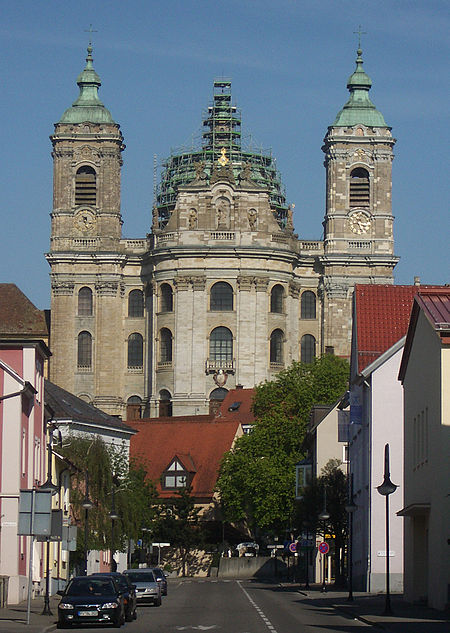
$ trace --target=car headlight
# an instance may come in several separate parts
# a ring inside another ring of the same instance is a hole
[[[113,609],[118,607],[119,606],[117,602],[110,602],[109,603],[105,603],[99,607],[101,608],[99,609]]]
[[[70,610],[74,609],[74,605],[69,603],[60,603],[58,607],[59,609],[64,610]]]

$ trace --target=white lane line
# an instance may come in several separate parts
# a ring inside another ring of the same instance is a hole
[[[277,633],[277,632],[275,628],[272,624],[248,593],[242,586],[241,581],[237,581],[238,584],[244,593],[251,604],[253,606],[264,622],[269,630],[273,633]]]

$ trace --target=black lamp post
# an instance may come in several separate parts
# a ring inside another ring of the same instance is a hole
[[[348,524],[349,528],[348,535],[348,550],[347,561],[348,583],[348,587],[349,591],[347,601],[353,601],[353,576],[352,561],[353,553],[352,549],[353,527],[353,514],[357,508],[356,504],[354,503],[353,492],[353,472],[349,478],[349,489],[350,487],[349,501],[345,508],[345,509],[348,514]]]
[[[331,517],[327,511],[326,506],[326,489],[324,486],[324,504],[323,509],[321,513],[318,518],[323,522],[323,537],[325,543],[326,525],[326,521]],[[321,592],[326,592],[325,564],[325,558],[326,554],[322,552],[322,583]]]
[[[116,511],[115,504],[115,489],[113,484],[112,489],[112,497],[111,510],[109,515],[111,520],[111,550],[110,554],[111,558],[110,565],[110,569],[113,573],[117,568],[114,558],[115,550],[114,534],[115,522],[119,517]]]
[[[55,424],[50,421],[47,424],[47,429],[49,433],[49,440],[47,446],[47,480],[40,488],[40,490],[50,490],[53,496],[59,492],[59,487],[52,483],[52,475],[53,453],[52,449],[53,443],[53,433],[56,428]],[[47,537],[46,548],[46,581],[45,586],[44,607],[41,615],[53,615],[51,610],[49,601],[50,593],[50,537]]]
[[[385,496],[386,502],[385,510],[386,534],[386,590],[384,615],[390,615],[392,612],[390,601],[390,562],[389,539],[389,495],[395,492],[398,486],[392,483],[390,479],[389,452],[389,444],[386,444],[384,454],[384,479],[382,484],[376,488],[381,496]]]
[[[85,511],[84,539],[84,566],[83,575],[87,576],[88,558],[88,548],[87,544],[88,536],[88,514],[93,505],[89,498],[89,475],[88,470],[86,470],[85,481],[85,497],[83,501],[82,506]]]

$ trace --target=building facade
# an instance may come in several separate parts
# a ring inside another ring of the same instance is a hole
[[[171,155],[165,162],[153,212],[152,230],[144,239],[130,240],[121,235],[120,175],[124,145],[119,126],[98,98],[99,78],[94,69],[90,44],[85,68],[78,77],[79,97],[56,124],[53,136],[54,191],[50,251],[46,256],[50,265],[52,291],[51,380],[108,413],[127,417],[204,414],[238,384],[248,388],[268,379],[295,360],[307,361],[326,352],[346,356],[350,354],[352,293],[355,283],[392,284],[395,263],[391,198],[391,168],[394,142],[389,126],[369,98],[371,81],[363,69],[362,51],[358,50],[355,71],[348,80],[349,99],[325,135],[326,199],[323,241],[301,240],[294,232],[291,208],[286,203],[281,181],[271,154],[245,147],[241,144],[241,117],[231,97],[231,83],[225,80],[215,81],[213,99],[204,116],[202,146]]]

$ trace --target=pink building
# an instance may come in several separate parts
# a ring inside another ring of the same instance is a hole
[[[50,355],[47,345],[48,333],[44,312],[37,309],[14,284],[0,284],[0,575],[9,576],[8,602],[14,604],[26,599],[28,584],[28,566],[31,537],[17,536],[20,489],[29,489],[44,482],[46,474],[44,412],[44,366]],[[35,543],[33,573],[33,582],[39,583],[43,577],[42,560],[42,543]]]

